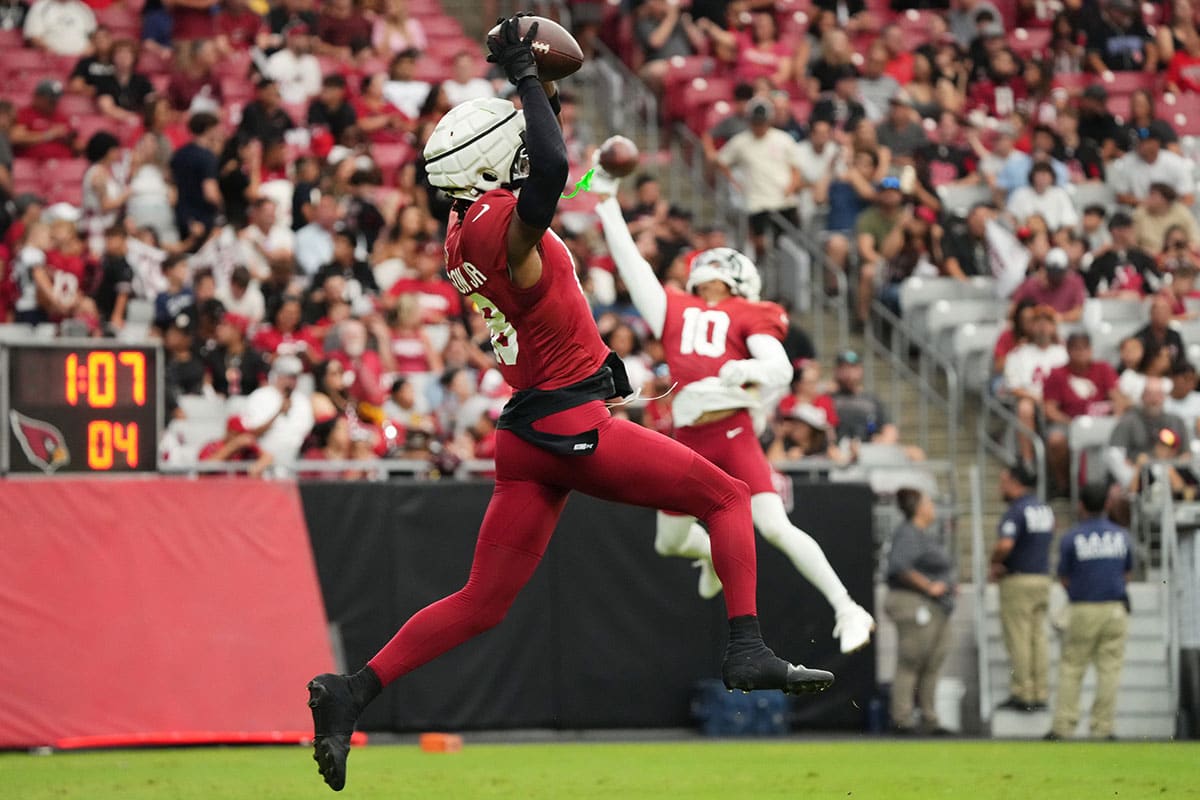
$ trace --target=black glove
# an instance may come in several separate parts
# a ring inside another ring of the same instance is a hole
[[[487,43],[490,53],[486,61],[500,65],[509,80],[515,85],[528,76],[538,78],[538,71],[531,46],[536,37],[538,23],[533,23],[523,39],[519,35],[519,14],[500,22],[499,30],[496,35],[487,37]]]

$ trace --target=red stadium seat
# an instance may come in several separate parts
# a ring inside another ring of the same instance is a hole
[[[13,162],[12,175],[14,182],[23,182],[29,184],[40,185],[43,176],[41,162],[26,158],[16,157]]]
[[[1094,76],[1082,73],[1076,73],[1072,74],[1056,74],[1052,81],[1053,88],[1063,88],[1074,94],[1082,93],[1080,92],[1089,85],[1098,81]]]
[[[10,76],[28,75],[35,72],[39,78],[52,77],[66,77],[60,74],[58,59],[33,48],[20,48],[6,51],[1,62],[5,73]]]
[[[1052,36],[1052,31],[1044,28],[1016,28],[1007,40],[1014,53],[1021,58],[1026,58],[1043,53],[1048,46]]]
[[[255,94],[254,87],[247,78],[221,78],[219,82],[224,102],[227,104],[238,103],[243,106],[252,101]]]
[[[1107,109],[1111,113],[1121,122],[1129,118],[1131,102],[1130,95],[1111,95],[1106,102]]]
[[[1179,135],[1200,135],[1200,95],[1192,94],[1173,95],[1168,93],[1157,99],[1155,109],[1156,116],[1171,124]]]
[[[44,162],[42,166],[44,177],[43,183],[47,188],[48,193],[62,199],[60,195],[62,190],[70,190],[73,186],[81,189],[83,177],[90,165],[85,158],[52,160]],[[81,141],[86,142],[86,138],[81,137]]]
[[[721,100],[727,100],[732,97],[734,81],[728,78],[696,78],[684,89],[683,96],[684,122],[694,131],[700,132],[704,124],[706,111],[712,105]]]
[[[249,75],[252,62],[251,56],[246,52],[234,52],[224,56],[213,68],[213,74],[220,78],[229,78],[246,82],[250,82]]]
[[[465,34],[459,21],[447,15],[429,17],[422,20],[422,26],[429,39],[444,38],[458,38]]]
[[[415,78],[432,84],[441,82],[451,77],[451,70],[444,63],[432,58],[422,57],[417,60],[415,71]]]
[[[147,48],[142,50],[139,57],[138,66],[139,71],[151,76],[159,74],[168,74],[171,70],[172,65],[169,57],[163,55],[158,51]],[[214,67],[214,73],[226,62],[223,60]]]
[[[703,78],[713,75],[717,69],[715,60],[706,56],[680,57],[670,59],[669,68],[664,79],[663,102],[663,117],[668,122],[682,120],[686,109],[683,104],[683,92],[690,83],[697,78]]]
[[[1110,94],[1130,94],[1139,89],[1145,89],[1153,92],[1157,86],[1158,75],[1140,72],[1115,72],[1102,79],[1102,83]]]
[[[140,15],[123,4],[115,3],[95,12],[97,23],[113,29],[119,29],[140,28]]]
[[[113,120],[103,115],[92,113],[94,114],[84,114],[72,117],[71,122],[76,132],[76,141],[83,146],[96,132],[107,131],[123,141],[127,135],[124,127]]]
[[[383,179],[386,186],[393,183],[397,172],[406,164],[414,160],[416,156],[416,152],[408,143],[377,143],[372,145],[370,152],[373,160],[383,174]]]
[[[24,43],[22,34],[20,30],[0,30],[0,48],[7,53],[22,47]]]
[[[77,94],[66,94],[61,97],[58,106],[58,110],[69,117],[81,115],[97,114],[96,104],[94,100],[89,96]]]

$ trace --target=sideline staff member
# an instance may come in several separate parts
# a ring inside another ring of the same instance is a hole
[[[1095,662],[1097,673],[1096,694],[1091,713],[1091,733],[1094,738],[1112,738],[1116,699],[1128,628],[1128,603],[1126,586],[1132,566],[1131,538],[1127,531],[1109,520],[1104,513],[1107,490],[1103,485],[1089,485],[1081,491],[1081,505],[1086,518],[1067,532],[1060,543],[1059,575],[1070,600],[1069,617],[1060,660],[1059,684],[1052,729],[1046,739],[1062,739],[1072,735],[1078,722],[1081,684],[1089,664]]]
[[[1004,639],[1010,662],[1010,696],[1000,707],[1028,712],[1045,710],[1048,697],[1048,648],[1046,622],[1050,594],[1049,555],[1056,523],[1053,510],[1039,499],[1033,490],[1037,476],[1020,464],[1002,472],[1000,487],[1003,498],[1011,503],[1000,523],[997,541],[991,556],[991,577],[999,582],[1000,613]]]
[[[897,492],[897,503],[907,520],[894,531],[888,558],[887,580],[889,588],[884,610],[896,625],[898,637],[897,665],[891,693],[891,714],[894,731],[901,734],[913,732],[912,715],[915,697],[920,708],[924,729],[936,735],[948,734],[937,722],[935,695],[939,672],[949,650],[951,628],[950,619],[955,603],[955,566],[951,557],[932,529],[936,516],[935,506],[930,497],[917,490],[906,488]]]

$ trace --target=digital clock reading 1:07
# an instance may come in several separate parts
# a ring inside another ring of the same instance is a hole
[[[6,345],[4,407],[8,427],[6,459],[8,472],[120,472],[156,470],[157,444],[161,427],[159,350],[155,347],[53,342]]]

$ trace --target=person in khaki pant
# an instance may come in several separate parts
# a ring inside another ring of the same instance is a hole
[[[1052,508],[1039,500],[1033,489],[1036,485],[1036,475],[1019,464],[1002,473],[1000,487],[1003,498],[1011,503],[999,525],[997,542],[992,552],[990,578],[999,581],[1000,613],[1004,639],[1010,662],[1010,696],[1000,707],[1026,712],[1045,710],[1048,697],[1048,646],[1046,626],[1051,580],[1049,574],[1049,554],[1055,527],[1055,518]]]
[[[1128,629],[1128,601],[1126,586],[1132,563],[1131,539],[1127,531],[1109,520],[1104,514],[1107,492],[1104,486],[1085,486],[1081,496],[1081,504],[1087,518],[1069,530],[1060,543],[1059,575],[1067,591],[1070,605],[1060,661],[1059,682],[1052,729],[1045,738],[1053,740],[1067,738],[1074,734],[1080,716],[1079,703],[1083,679],[1089,665],[1095,663],[1097,676],[1095,699],[1091,711],[1090,727],[1092,738],[1114,738],[1115,709]]]
[[[935,704],[936,688],[940,670],[950,647],[950,622],[956,590],[955,570],[951,556],[929,530],[936,518],[934,504],[927,495],[912,489],[902,489],[897,494],[897,503],[907,519],[893,533],[888,560],[887,578],[889,589],[884,610],[896,625],[898,634],[898,658],[891,696],[891,718],[894,731],[903,735],[917,730],[912,720],[915,700],[920,709],[923,729],[937,736],[949,733],[939,726]]]

